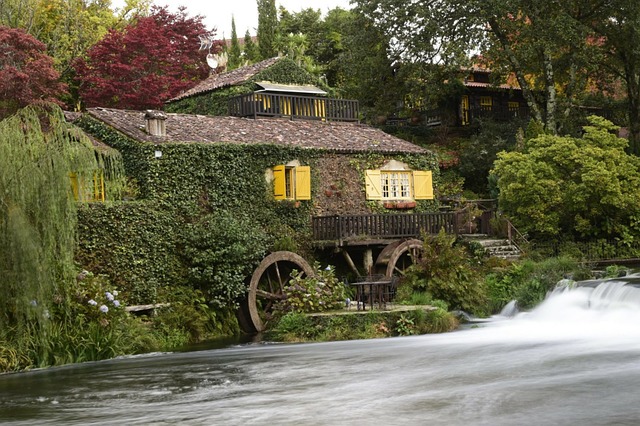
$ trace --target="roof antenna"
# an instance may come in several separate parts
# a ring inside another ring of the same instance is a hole
[[[199,35],[200,45],[199,51],[208,50],[209,53],[207,54],[206,59],[208,65],[212,70],[215,73],[218,68],[221,68],[221,72],[222,71],[226,70],[226,66],[228,61],[228,55],[224,52],[217,54],[212,54],[211,49],[213,46],[215,41],[213,35]]]

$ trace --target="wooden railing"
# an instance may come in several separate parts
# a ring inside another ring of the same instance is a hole
[[[518,118],[525,119],[530,116],[530,112],[528,106],[510,107],[499,105],[495,105],[491,106],[488,105],[484,106],[476,106],[464,111],[465,117],[463,117],[463,123],[470,123],[474,121],[474,119],[481,118],[491,118],[495,120],[499,120],[506,121]]]
[[[335,241],[349,239],[387,239],[413,237],[420,237],[422,233],[436,234],[442,229],[451,234],[457,234],[458,226],[456,213],[452,212],[442,213],[387,214],[350,215],[312,217],[312,226],[313,238],[318,241]]]
[[[359,122],[359,105],[357,100],[334,99],[318,97],[263,93],[251,93],[231,98],[228,103],[229,115],[239,117],[285,117],[310,120]]]
[[[527,240],[508,219],[505,219],[507,224],[507,237],[510,243],[518,248],[523,253],[528,247],[529,242]]]

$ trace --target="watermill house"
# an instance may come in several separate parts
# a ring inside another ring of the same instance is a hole
[[[119,206],[93,206],[86,216],[83,256],[95,270],[108,272],[117,262],[118,244],[132,245],[129,249],[136,261],[135,273],[113,276],[124,287],[129,287],[140,303],[155,303],[156,289],[183,280],[191,259],[185,259],[180,226],[189,227],[210,213],[223,210],[239,215],[249,215],[271,235],[273,253],[265,257],[250,275],[248,328],[260,329],[264,326],[254,309],[266,305],[255,298],[277,298],[277,289],[262,289],[265,278],[285,276],[292,268],[312,273],[310,266],[297,251],[312,250],[316,256],[337,256],[352,274],[365,275],[375,272],[389,275],[419,243],[415,239],[422,231],[436,232],[443,227],[454,233],[453,217],[438,213],[432,183],[438,179],[437,158],[429,151],[376,129],[359,123],[357,102],[330,98],[326,90],[312,84],[313,78],[286,58],[275,58],[250,66],[212,77],[169,103],[165,111],[134,111],[100,108],[91,108],[78,122],[83,129],[101,142],[120,151],[131,186],[131,201]],[[96,217],[107,218],[137,208],[128,225],[150,228],[114,240],[100,229],[108,224],[96,222]],[[229,111],[222,114],[223,104]]]

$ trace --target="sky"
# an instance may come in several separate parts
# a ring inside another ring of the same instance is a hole
[[[248,28],[251,34],[255,35],[258,23],[257,0],[155,0],[154,4],[161,6],[169,6],[169,11],[176,11],[179,6],[184,5],[188,14],[192,16],[199,14],[205,17],[204,22],[208,29],[217,28],[217,37],[222,38],[223,34],[228,40],[231,36],[231,21],[233,16],[235,20],[237,34],[239,38],[243,38]],[[338,7],[345,9],[350,9],[349,0],[276,0],[276,8],[283,6],[290,12],[298,12],[303,9],[309,8],[320,9],[324,15],[328,10]],[[125,0],[112,0],[112,7],[123,7]]]

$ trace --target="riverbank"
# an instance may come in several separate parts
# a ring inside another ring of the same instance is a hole
[[[314,342],[348,340],[355,340],[447,332],[455,330],[459,325],[459,321],[454,314],[443,309],[428,305],[392,305],[381,309],[366,310],[348,309],[343,309],[311,314],[290,313],[282,317],[273,328],[264,334],[265,340],[281,342]]]

